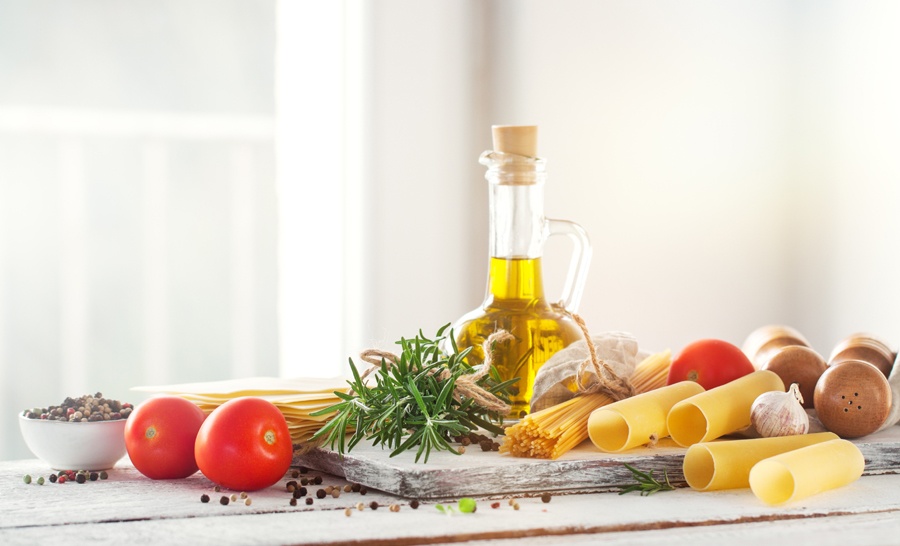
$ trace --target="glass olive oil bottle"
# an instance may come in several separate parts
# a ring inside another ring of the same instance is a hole
[[[473,347],[468,360],[472,366],[484,360],[482,344],[487,337],[501,329],[511,333],[514,340],[500,344],[494,351],[492,362],[503,379],[519,378],[513,389],[511,418],[522,417],[528,413],[535,376],[540,368],[555,352],[582,338],[581,330],[567,312],[575,313],[582,294],[592,253],[585,230],[572,222],[544,218],[543,189],[546,176],[544,159],[536,157],[537,128],[533,126],[493,126],[494,150],[483,153],[479,162],[487,167],[486,179],[489,183],[489,240],[490,260],[486,297],[481,306],[463,316],[454,326],[459,348]],[[554,235],[567,235],[575,244],[561,303],[552,305],[545,297],[542,278],[541,255],[546,238]]]

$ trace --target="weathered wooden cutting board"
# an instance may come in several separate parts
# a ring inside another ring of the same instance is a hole
[[[654,475],[660,479],[665,471],[673,483],[684,482],[682,464],[686,449],[669,442],[653,448],[640,448],[620,454],[600,453],[587,441],[557,460],[517,458],[494,452],[484,452],[472,445],[463,455],[455,455],[445,452],[432,452],[427,464],[414,462],[414,452],[406,452],[390,458],[390,451],[361,443],[343,457],[330,449],[318,448],[295,458],[295,463],[343,477],[350,481],[407,498],[430,499],[569,491],[595,491],[619,487],[635,482],[623,462],[643,470],[655,470]],[[866,474],[900,471],[900,426],[856,440],[866,460]]]

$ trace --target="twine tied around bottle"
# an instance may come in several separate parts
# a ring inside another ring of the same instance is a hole
[[[488,374],[491,368],[493,352],[497,343],[514,339],[510,333],[503,329],[493,333],[483,342],[482,347],[485,357],[481,365],[475,368],[474,372],[462,375],[457,378],[453,394],[455,400],[460,401],[464,398],[469,398],[486,410],[503,416],[508,415],[511,409],[510,405],[477,384],[483,378]],[[363,382],[372,373],[384,365],[388,368],[397,364],[399,357],[393,353],[376,349],[368,349],[360,353],[360,359],[371,365],[360,377]],[[451,374],[445,367],[436,375],[439,380],[447,380]],[[350,394],[354,394],[351,389]]]

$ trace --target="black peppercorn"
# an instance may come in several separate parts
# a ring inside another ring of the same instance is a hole
[[[366,495],[368,490],[367,489],[365,486],[360,486],[359,493],[361,495]]]
[[[91,472],[89,475],[90,482],[91,481],[97,481],[98,477],[99,479],[99,474],[96,472]]]
[[[86,479],[84,474],[77,474],[76,478],[76,482],[80,484],[82,484],[86,482]]]
[[[58,476],[55,474],[50,474],[49,477],[49,481],[52,483],[56,483]]]
[[[230,501],[229,497],[223,495],[220,499],[220,504],[223,505],[228,505]]]
[[[361,488],[360,484],[356,483],[353,483],[351,486],[351,491],[354,492],[359,492]]]
[[[377,502],[376,501],[372,501],[369,506],[373,510],[377,510],[379,506]]]
[[[314,484],[318,485],[322,484],[323,480],[322,476],[316,476],[314,479]]]
[[[541,499],[543,503],[549,503],[551,500],[551,495],[549,492],[545,492],[541,495]]]
[[[295,469],[291,471],[291,476],[292,478],[296,478],[298,477],[300,473],[299,470]]]
[[[327,495],[326,491],[323,489],[318,489],[316,493],[317,498],[322,499]]]
[[[312,497],[306,497],[305,502],[308,505],[312,505],[313,503],[314,502]]]
[[[415,499],[411,501],[409,505],[411,509],[416,509],[419,507],[419,503],[417,499],[416,501]]]
[[[304,496],[301,490],[297,489],[292,492],[292,497],[295,499],[302,498],[300,497]]]
[[[299,492],[300,497],[301,496],[306,496],[308,492],[307,488],[302,486],[297,490],[295,491]]]
[[[289,502],[290,505],[292,506],[296,506],[297,504],[297,499],[293,498],[291,498]]]
[[[206,494],[202,494],[200,498],[201,502],[204,503],[208,503],[210,499],[210,497]]]

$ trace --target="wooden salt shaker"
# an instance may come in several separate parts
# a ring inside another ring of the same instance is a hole
[[[864,361],[850,359],[831,364],[818,381],[814,394],[814,405],[818,418],[826,429],[844,438],[857,438],[877,431],[888,418],[892,402],[892,393],[889,383],[879,369]]]
[[[831,366],[847,360],[860,360],[871,364],[881,371],[886,378],[890,375],[895,359],[895,355],[889,346],[881,339],[870,334],[862,333],[857,333],[847,337],[839,342],[834,348],[828,360]]]
[[[762,368],[776,373],[787,387],[796,382],[803,400],[803,407],[810,409],[814,407],[814,394],[817,383],[828,367],[824,358],[817,352],[809,347],[801,345],[793,345],[782,347],[773,354]]]
[[[742,349],[757,369],[763,369],[771,358],[777,353],[786,347],[795,346],[809,347],[809,342],[796,330],[786,325],[768,325],[759,328],[751,333],[744,342]]]

